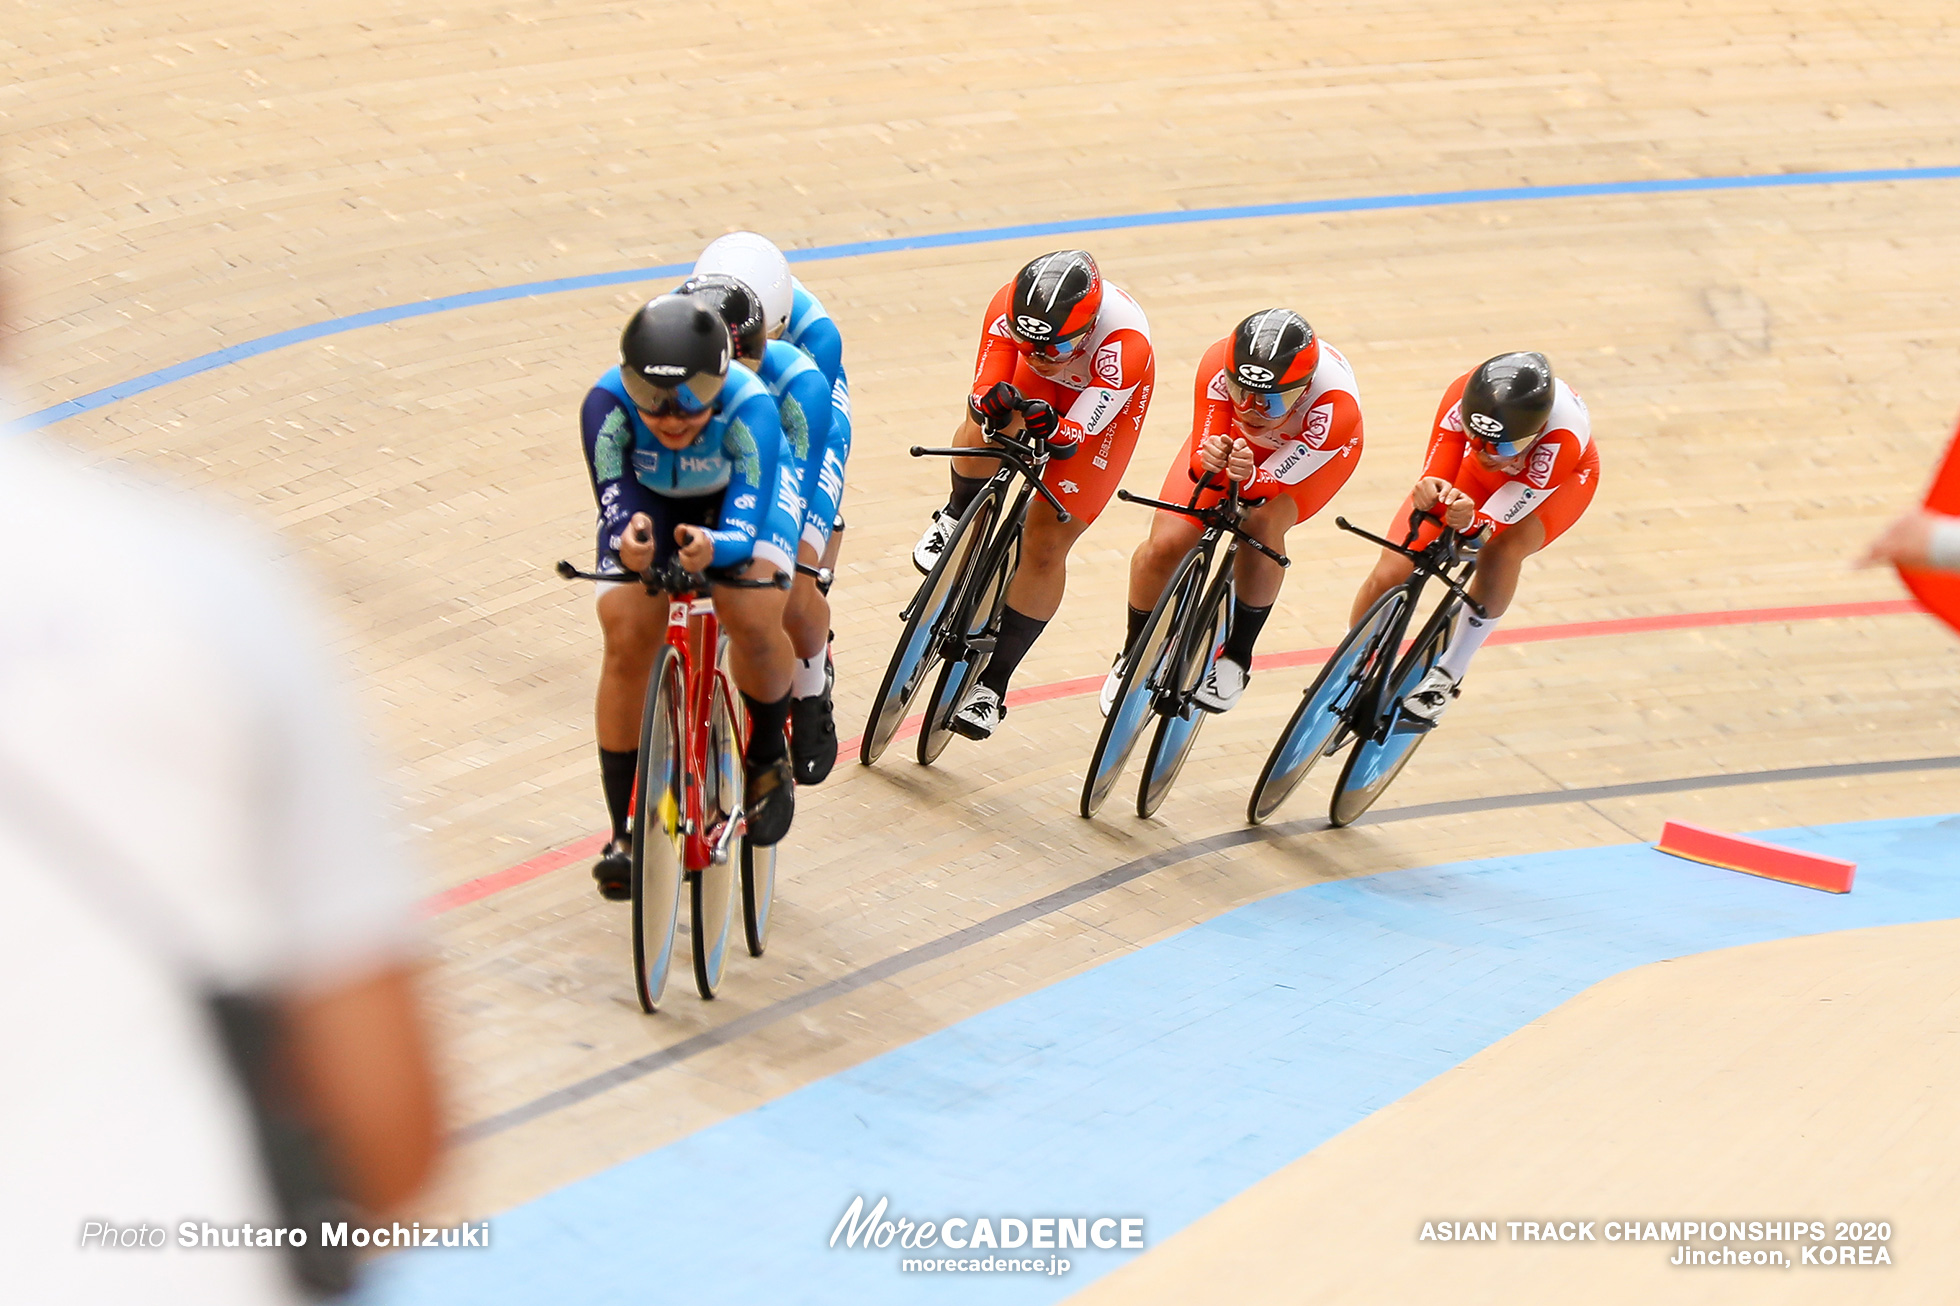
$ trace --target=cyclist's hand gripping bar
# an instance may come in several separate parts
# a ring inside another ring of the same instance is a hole
[[[979,446],[946,448],[931,448],[915,445],[910,447],[909,452],[912,457],[930,456],[990,458],[1013,465],[1027,478],[1055,512],[1062,523],[1070,522],[1072,516],[1040,478],[1047,456],[1045,449],[1037,449],[998,432],[988,431],[988,444]]]

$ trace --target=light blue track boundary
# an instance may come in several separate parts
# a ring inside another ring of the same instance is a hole
[[[1639,180],[1394,194],[1134,214],[1008,226],[830,245],[787,252],[791,262],[810,262],[976,244],[1013,239],[1218,221],[1570,198],[1654,195],[1729,190],[1960,179],[1960,166],[1926,167]],[[688,271],[692,263],[672,264],[517,284],[377,309],[287,330],[226,347],[45,408],[21,419],[20,430],[38,429],[199,374],[283,348],[368,327],[521,298],[665,279]]]
[[[1151,1246],[1363,1118],[1607,977],[1649,962],[1785,937],[1960,916],[1960,815],[1769,832],[1778,843],[1858,860],[1855,892],[1836,896],[1681,861],[1639,845],[1492,859],[1325,883],[1264,900],[967,1020],[497,1217],[490,1252],[414,1252],[385,1260],[371,1298],[388,1306],[629,1303],[1048,1303],[1068,1295],[1137,1253],[1067,1251],[1076,1268],[1063,1279],[1024,1274],[904,1274],[898,1251],[829,1250],[828,1237],[852,1196],[885,1197],[910,1218],[1142,1215]]]

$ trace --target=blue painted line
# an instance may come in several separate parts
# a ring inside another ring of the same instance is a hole
[[[786,252],[790,261],[801,263],[1037,237],[1219,221],[1521,201],[1666,194],[1745,189],[1960,179],[1960,166],[1945,166],[1642,180],[1410,193],[1145,213],[1007,226],[830,245]],[[691,263],[674,264],[530,282],[372,310],[296,328],[228,346],[37,411],[18,422],[19,429],[32,431],[202,373],[287,347],[363,328],[515,299],[662,279],[689,271]]]
[[[921,1219],[1142,1216],[1150,1247],[1368,1115],[1610,975],[1654,961],[1785,937],[1960,916],[1960,815],[1770,832],[1775,842],[1858,860],[1856,891],[1839,897],[1685,862],[1637,845],[1485,860],[1320,884],[1265,900],[1043,989],[497,1217],[490,1252],[413,1252],[384,1261],[367,1300],[385,1306],[722,1301],[821,1303],[1045,1303],[1059,1300],[1137,1253],[1068,1250],[1071,1262],[1070,1274],[901,1272],[901,1250],[834,1250],[825,1244],[853,1196],[890,1197],[893,1214]]]

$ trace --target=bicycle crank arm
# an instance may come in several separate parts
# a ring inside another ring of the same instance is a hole
[[[730,854],[730,849],[738,829],[745,830],[746,826],[745,810],[739,809],[724,821],[711,852],[711,862],[716,865],[726,864]]]

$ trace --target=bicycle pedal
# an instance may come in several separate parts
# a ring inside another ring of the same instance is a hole
[[[974,637],[965,641],[965,648],[969,656],[976,654],[983,654],[992,655],[998,641],[991,637]]]

